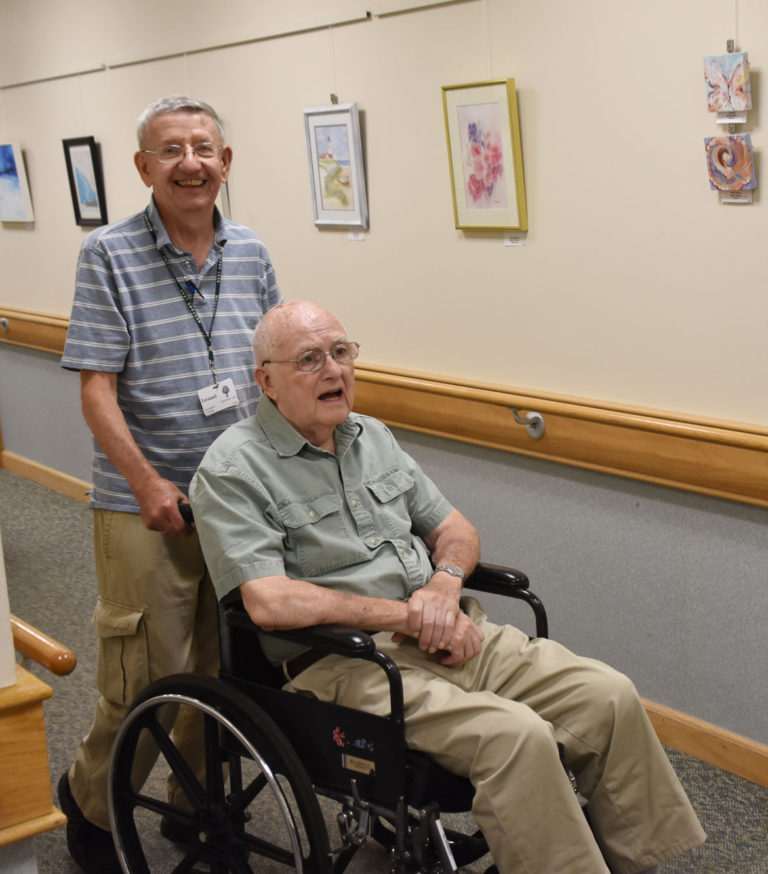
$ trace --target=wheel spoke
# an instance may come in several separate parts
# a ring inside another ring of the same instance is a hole
[[[206,785],[208,800],[212,798],[221,801],[225,796],[224,776],[222,766],[223,758],[221,749],[220,724],[209,715],[206,715],[204,721],[204,742],[206,769]]]
[[[155,714],[146,725],[183,790],[193,805],[203,804],[206,799],[206,793],[194,772],[176,746],[168,731],[161,725]]]
[[[234,812],[241,813],[250,805],[267,784],[267,777],[262,773],[256,776],[247,787],[232,793],[229,800],[229,805]]]

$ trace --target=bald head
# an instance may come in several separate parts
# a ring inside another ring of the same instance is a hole
[[[259,365],[266,360],[292,357],[294,349],[287,350],[286,345],[295,346],[302,334],[310,336],[315,328],[322,324],[336,324],[339,329],[339,339],[343,338],[345,331],[338,319],[329,311],[314,302],[302,300],[284,302],[270,309],[259,323],[254,333],[253,344],[256,363]]]

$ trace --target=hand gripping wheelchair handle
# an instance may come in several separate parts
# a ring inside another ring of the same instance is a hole
[[[192,506],[188,502],[179,501],[178,506],[179,512],[186,523],[190,525],[194,524],[194,520]]]

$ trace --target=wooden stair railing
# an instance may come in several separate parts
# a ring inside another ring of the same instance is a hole
[[[75,653],[65,646],[14,615],[10,614],[10,620],[15,649],[26,659],[31,658],[55,675],[62,676],[72,673],[77,663],[77,659]]]
[[[51,687],[17,663],[15,685],[0,688],[0,859],[6,845],[17,843],[61,826],[66,822],[65,816],[53,803],[43,709],[43,701],[53,694]],[[15,649],[26,659],[32,659],[58,676],[69,674],[78,663],[75,654],[65,646],[12,614],[10,620]]]

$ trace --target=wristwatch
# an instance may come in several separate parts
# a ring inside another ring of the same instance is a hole
[[[440,565],[434,569],[433,573],[444,572],[450,575],[458,578],[463,582],[465,578],[465,575],[463,571],[460,567],[453,565]]]

